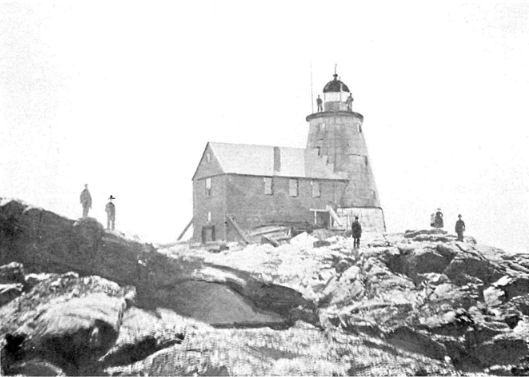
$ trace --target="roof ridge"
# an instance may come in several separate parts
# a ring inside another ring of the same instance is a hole
[[[210,142],[207,142],[211,145],[223,145],[244,146],[263,147],[276,148],[274,147],[293,149],[305,150],[307,148],[293,147],[277,145],[273,145],[253,144],[233,143],[208,141]]]

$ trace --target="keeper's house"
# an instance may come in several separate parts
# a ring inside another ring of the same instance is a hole
[[[365,230],[385,231],[385,222],[368,156],[366,143],[362,132],[363,116],[352,111],[351,101],[347,102],[350,92],[346,85],[339,80],[335,74],[334,79],[324,86],[323,110],[308,116],[309,132],[306,149],[269,146],[217,143],[208,143],[193,178],[193,240],[204,242],[219,240],[232,241],[249,240],[249,236],[266,226],[287,226],[291,224],[305,224],[317,227],[341,229],[349,228],[354,216],[358,216]]]

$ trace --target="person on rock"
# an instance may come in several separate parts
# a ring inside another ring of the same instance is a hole
[[[464,232],[466,229],[464,221],[462,219],[462,215],[460,214],[459,213],[458,218],[459,218],[456,223],[455,227],[455,231],[457,234],[457,241],[459,241],[464,242],[464,238],[463,236]]]
[[[92,207],[92,200],[91,195],[88,189],[88,184],[85,184],[85,187],[81,194],[80,199],[80,203],[82,204],[83,210],[83,216],[84,218],[88,216],[89,209]]]
[[[323,102],[321,98],[320,99],[320,95],[319,94],[317,100],[316,98],[317,106],[317,110],[318,112],[322,112],[323,111],[322,104]]]
[[[359,248],[360,246],[360,240],[362,232],[362,228],[361,225],[358,220],[358,216],[356,216],[354,221],[352,224],[352,236],[354,240],[354,248]]]
[[[441,208],[438,208],[438,209],[435,215],[435,220],[434,227],[437,228],[443,228],[444,226],[443,213],[441,212]]]
[[[154,277],[154,271],[152,271],[152,262],[153,252],[148,249],[149,248],[145,248],[137,255],[137,275],[140,280],[151,281]]]
[[[107,215],[107,230],[112,230],[112,232],[115,228],[115,215],[116,213],[115,206],[111,200],[115,199],[112,195],[109,197],[109,201],[107,204],[105,208]]]

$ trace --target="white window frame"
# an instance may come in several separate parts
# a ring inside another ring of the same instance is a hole
[[[292,197],[298,197],[299,195],[299,181],[300,180],[291,178],[290,180],[289,178],[289,195]]]
[[[206,178],[205,181],[205,195],[206,197],[210,197],[212,194],[212,182],[211,178]]]
[[[312,191],[312,197],[315,198],[320,198],[321,196],[321,183],[318,181],[311,181]]]
[[[263,178],[264,184],[264,194],[267,195],[273,195],[274,193],[273,177],[265,177]]]

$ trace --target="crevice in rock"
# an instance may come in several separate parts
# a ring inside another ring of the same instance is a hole
[[[153,336],[148,336],[133,344],[127,344],[121,347],[115,352],[104,356],[101,362],[101,368],[103,369],[114,366],[128,365],[141,360],[159,351],[182,343],[184,336],[183,334],[178,334],[175,340],[166,340],[161,342]]]

